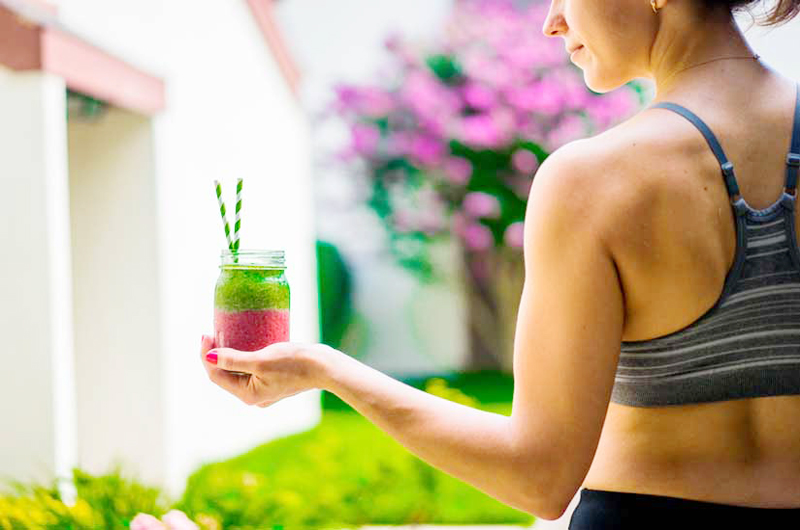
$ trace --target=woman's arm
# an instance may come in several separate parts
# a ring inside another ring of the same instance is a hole
[[[201,353],[211,380],[251,405],[265,406],[313,387],[330,390],[420,458],[509,505],[546,519],[560,518],[586,476],[596,451],[608,406],[619,353],[624,313],[623,296],[616,266],[604,238],[610,216],[605,212],[625,212],[624,206],[612,204],[616,196],[611,167],[603,167],[582,141],[551,155],[539,169],[530,194],[525,220],[525,282],[519,306],[514,344],[514,393],[511,417],[473,409],[417,390],[326,346],[315,344],[276,343],[254,353],[225,349],[210,350],[213,340],[204,337]]]
[[[326,349],[317,359],[321,366],[318,387],[331,391],[412,452],[431,465],[468,483],[503,502],[523,511],[535,513],[541,509],[532,505],[527,486],[527,474],[536,472],[528,468],[512,445],[509,417],[476,409],[435,396],[396,380],[334,349]]]
[[[581,149],[561,150],[542,164],[532,188],[525,220],[525,283],[519,307],[514,347],[514,397],[511,417],[473,409],[412,388],[333,349],[321,357],[321,387],[331,391],[426,462],[468,483],[507,504],[546,519],[560,518],[588,472],[599,440],[613,385],[623,324],[623,297],[616,267],[602,237],[604,227],[602,209],[612,207],[599,192],[600,164]]]

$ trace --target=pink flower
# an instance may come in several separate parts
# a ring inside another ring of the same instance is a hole
[[[364,156],[369,156],[374,154],[377,148],[380,137],[380,131],[376,126],[362,123],[356,123],[351,129],[352,144],[351,145],[352,149],[356,154]]]
[[[478,148],[492,148],[499,147],[506,140],[507,132],[502,131],[500,125],[493,116],[489,114],[477,114],[464,117],[461,121],[458,133],[459,138],[464,142]]]
[[[599,97],[592,98],[585,110],[595,123],[598,130],[603,130],[607,128],[616,121],[627,117],[631,113],[635,106],[634,94],[628,88],[620,88]]]
[[[591,101],[593,97],[587,88],[585,84],[582,76],[573,70],[560,69],[549,72],[548,77],[561,88],[565,108],[571,110],[580,110],[586,107]]]
[[[514,193],[520,198],[525,200],[529,197],[532,184],[532,179],[530,178],[516,176],[518,177],[510,179],[509,185]]]
[[[537,169],[539,164],[536,155],[527,149],[521,148],[516,150],[515,150],[512,156],[512,164],[517,171],[521,173],[530,175]]]
[[[407,76],[401,90],[401,97],[403,102],[423,121],[438,123],[442,120],[442,116],[451,115],[459,111],[461,106],[460,99],[455,92],[447,88],[430,72],[422,70],[412,70]]]
[[[494,244],[494,239],[490,230],[485,226],[479,223],[469,223],[464,229],[461,235],[468,249],[476,251],[480,251],[490,249]]]
[[[416,229],[413,213],[410,209],[404,208],[394,210],[393,217],[392,216],[394,229],[399,233],[406,233],[411,232]]]
[[[439,163],[444,154],[444,146],[438,139],[428,135],[416,135],[411,137],[409,149],[409,153],[414,160],[421,165],[426,165],[431,166]]]
[[[472,163],[468,160],[462,157],[448,157],[443,164],[443,168],[444,174],[449,181],[455,184],[464,185],[469,181],[473,170]]]
[[[398,157],[407,156],[410,152],[412,141],[412,134],[407,131],[396,131],[391,132],[387,140],[387,154],[390,156],[396,156]]]
[[[559,123],[559,124],[548,133],[547,138],[548,147],[552,151],[571,141],[584,137],[586,133],[586,126],[582,118],[577,115],[566,115]]]
[[[562,86],[558,83],[550,79],[546,78],[539,82],[528,86],[512,87],[507,90],[506,97],[510,104],[521,110],[537,112],[548,115],[555,115],[560,113],[564,106],[564,92]]]
[[[497,104],[497,101],[495,93],[485,85],[478,83],[467,83],[462,89],[462,94],[466,103],[473,108],[483,110],[488,110]]]
[[[495,196],[482,192],[471,192],[465,195],[462,204],[464,211],[472,217],[497,218],[500,214],[500,202]]]
[[[506,229],[504,235],[504,240],[507,245],[514,248],[522,248],[524,243],[524,222],[519,221],[510,224]]]
[[[350,112],[369,117],[381,117],[386,115],[394,109],[394,103],[390,94],[384,89],[377,87],[357,87],[346,85],[339,85],[333,88],[336,95],[336,106],[340,112]]]

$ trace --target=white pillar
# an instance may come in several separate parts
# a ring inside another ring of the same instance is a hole
[[[22,480],[50,481],[54,475],[67,478],[77,459],[74,397],[70,231],[66,138],[66,89],[62,79],[40,72],[18,73],[0,69],[0,185],[4,202],[0,219],[0,335],[2,339],[0,361],[0,476]]]
[[[132,475],[148,484],[162,485],[165,478],[165,426],[164,357],[162,347],[158,243],[159,233],[156,211],[153,126],[150,117],[115,108],[109,108],[95,119],[85,119],[78,110],[70,115],[68,133],[75,317],[74,321],[80,467],[94,474],[108,473],[114,463],[121,463],[124,476]]]

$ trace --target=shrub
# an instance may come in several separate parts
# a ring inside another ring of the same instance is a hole
[[[16,494],[0,495],[0,530],[53,529],[87,530],[128,528],[136,515],[141,513],[161,518],[172,509],[182,510],[204,530],[234,529],[299,529],[352,528],[367,524],[532,524],[533,517],[502,504],[463,482],[428,465],[370,422],[352,411],[328,410],[319,425],[308,431],[269,442],[231,460],[203,466],[190,477],[183,498],[175,504],[157,488],[147,486],[124,476],[118,467],[108,474],[96,476],[77,469],[73,470],[73,482],[77,495],[74,504],[64,501],[55,482],[51,485],[13,483]],[[506,415],[510,414],[510,402],[483,404],[447,382],[447,375],[418,382],[429,392],[452,401]],[[458,381],[466,387],[478,385],[476,378],[468,377]],[[491,395],[500,395],[498,383]]]
[[[126,528],[137,513],[142,512],[163,514],[166,510],[164,496],[157,488],[147,487],[131,479],[125,478],[118,467],[107,475],[94,476],[78,469],[73,469],[73,483],[77,491],[77,501],[71,505],[63,501],[55,480],[51,485],[14,483],[15,494],[0,496],[0,529],[70,529],[77,530],[102,528],[109,529]]]
[[[532,524],[533,517],[502,504],[463,482],[428,465],[363,417],[350,411],[328,410],[319,425],[308,431],[272,441],[229,461],[206,465],[190,477],[184,497],[176,506],[191,516],[200,512],[212,515],[226,528],[350,528],[366,524]],[[481,405],[471,397],[448,385],[443,378],[427,380],[426,389],[442,397],[473,406]],[[509,403],[480,406],[485,409],[504,414],[510,413]]]

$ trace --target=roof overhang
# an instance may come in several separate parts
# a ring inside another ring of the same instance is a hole
[[[42,71],[54,74],[63,78],[68,88],[120,107],[150,115],[163,110],[165,106],[165,85],[163,80],[146,72],[99,48],[61,27],[57,19],[57,8],[42,0],[28,0],[20,1],[0,0],[0,64],[17,71]]]

